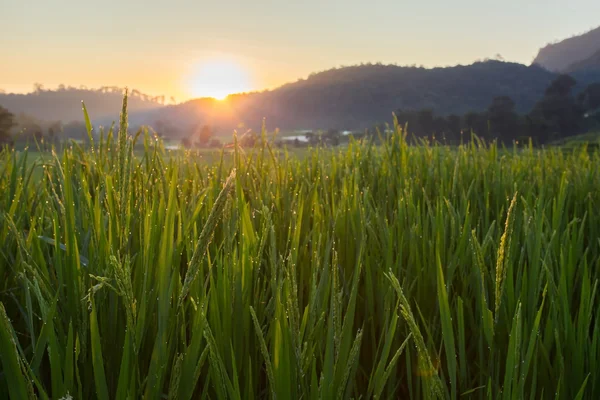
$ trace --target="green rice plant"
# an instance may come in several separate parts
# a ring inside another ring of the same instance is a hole
[[[83,105],[89,143],[69,143],[44,153],[2,148],[0,157],[0,398],[221,399],[301,398],[310,399],[353,398],[600,399],[600,329],[598,283],[600,276],[600,168],[598,149],[505,147],[473,137],[455,148],[408,138],[406,130],[397,124],[377,141],[350,139],[348,146],[297,151],[273,148],[265,126],[255,147],[242,148],[237,140],[210,162],[195,151],[169,151],[148,131],[129,132],[125,97],[118,125],[96,132]]]
[[[507,268],[505,264],[507,254],[510,250],[510,246],[513,228],[512,224],[513,211],[517,198],[517,193],[515,193],[508,209],[507,214],[504,233],[501,237],[498,252],[496,267],[495,292],[495,311],[496,321],[498,318],[498,313],[500,308],[504,286],[504,281],[506,278]]]

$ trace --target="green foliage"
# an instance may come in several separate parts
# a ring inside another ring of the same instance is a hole
[[[395,114],[400,124],[407,127],[414,136],[450,144],[458,144],[464,142],[464,133],[470,134],[472,132],[489,141],[496,140],[501,143],[510,144],[514,141],[531,138],[535,144],[543,144],[598,128],[600,124],[600,84],[591,84],[575,98],[571,93],[576,84],[575,80],[567,75],[560,75],[547,87],[544,95],[536,104],[532,111],[525,115],[518,115],[515,108],[515,102],[508,96],[495,96],[486,112],[470,112],[461,117],[453,115],[447,117],[435,116],[433,111],[429,109],[416,111],[398,110]]]
[[[10,140],[10,132],[15,124],[14,119],[14,115],[0,105],[0,145]]]
[[[160,142],[145,132],[130,136],[125,101],[117,134],[101,132],[85,149],[74,143],[49,159],[28,160],[28,153],[4,149],[0,154],[0,347],[0,398],[144,398],[155,399],[236,398],[420,398],[443,399],[600,398],[600,331],[598,285],[600,275],[599,152],[586,149],[500,148],[475,138],[455,148],[426,144],[409,146],[398,123],[379,145],[353,140],[342,150],[315,149],[301,159],[272,148],[263,133],[253,148],[234,147],[222,151],[220,161],[206,165],[191,151],[168,156]],[[134,157],[135,141],[143,141],[144,153]]]

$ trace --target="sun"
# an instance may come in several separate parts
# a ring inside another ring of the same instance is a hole
[[[220,100],[225,99],[228,95],[236,93],[246,92],[251,90],[251,80],[247,71],[237,62],[230,60],[213,60],[200,63],[195,67],[189,82],[189,91],[192,96],[197,97],[211,97]]]

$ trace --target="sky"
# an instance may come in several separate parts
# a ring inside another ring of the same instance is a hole
[[[300,0],[292,1],[256,0],[110,0],[92,1],[70,0],[0,0],[0,88],[8,92],[29,92],[36,82],[52,89],[60,84],[91,87],[110,86],[128,87],[153,95],[173,96],[179,101],[203,95],[221,97],[224,93],[268,89],[306,77],[311,73],[335,67],[370,62],[395,63],[399,65],[422,65],[427,67],[469,64],[478,59],[492,58],[499,54],[506,60],[530,64],[541,45],[590,30],[600,24],[600,1],[594,0],[436,0],[407,1],[403,0]]]

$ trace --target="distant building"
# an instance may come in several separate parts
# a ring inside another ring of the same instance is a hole
[[[282,137],[280,140],[284,142],[293,142],[297,140],[298,141],[303,143],[307,143],[309,142],[309,138],[305,135],[294,135],[290,136]],[[310,132],[309,130],[307,133]]]

